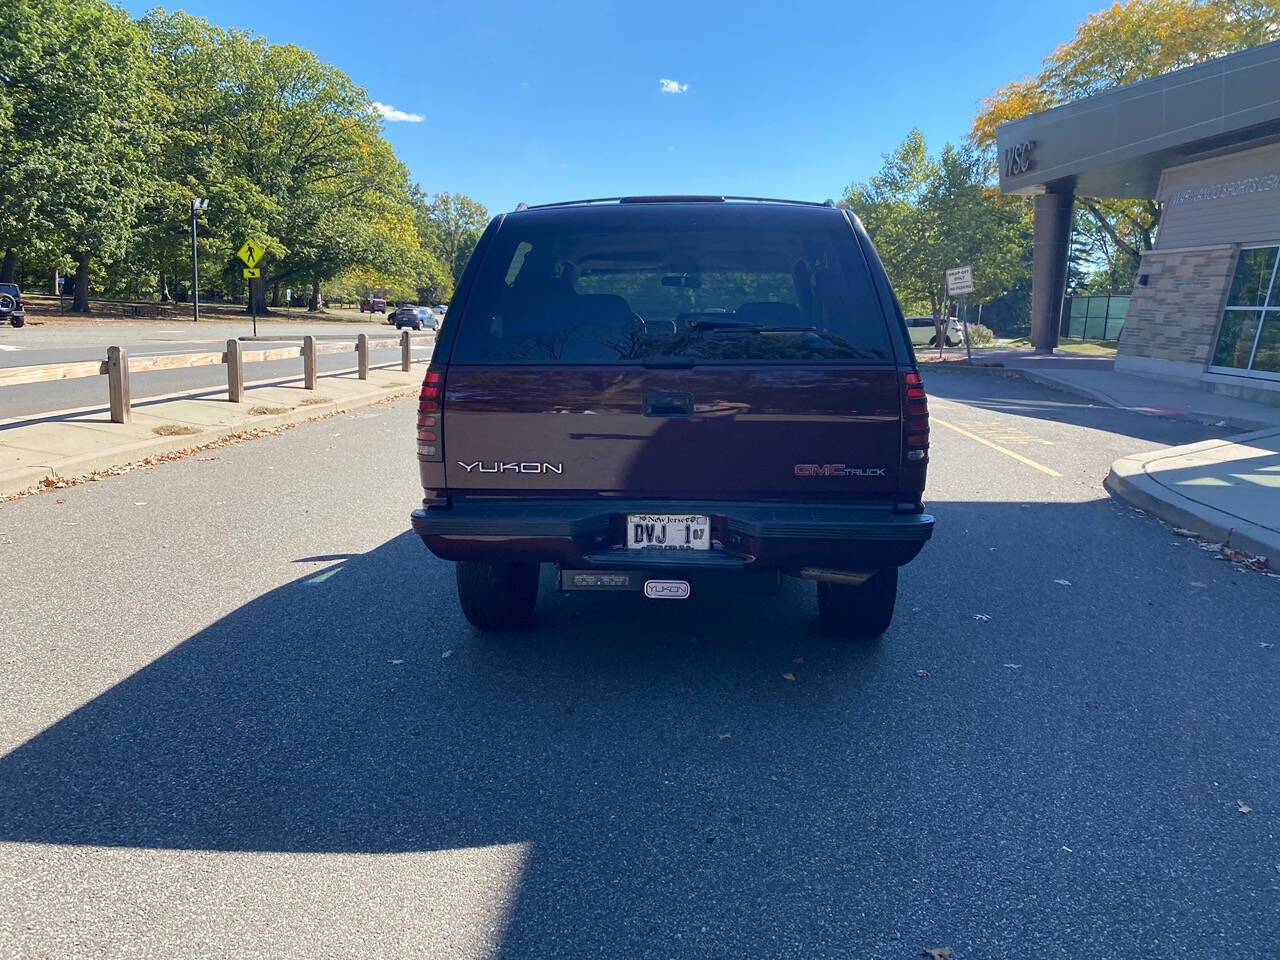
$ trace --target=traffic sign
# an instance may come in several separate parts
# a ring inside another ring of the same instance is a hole
[[[259,279],[261,276],[261,268],[249,268],[247,267],[242,270],[243,277],[246,279]]]
[[[249,237],[244,243],[237,253],[237,256],[250,268],[256,268],[263,254],[263,248],[255,241]]]
[[[966,266],[945,270],[946,287],[948,296],[954,296],[972,293],[974,289],[971,266]]]

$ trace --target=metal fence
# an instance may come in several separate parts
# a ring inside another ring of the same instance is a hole
[[[1060,334],[1062,338],[1077,339],[1118,340],[1128,313],[1130,295],[1112,295],[1108,296],[1076,296],[1066,298],[1062,315]]]

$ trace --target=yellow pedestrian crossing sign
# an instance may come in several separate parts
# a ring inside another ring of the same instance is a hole
[[[244,279],[257,279],[261,277],[261,268],[250,268],[246,267],[242,271]]]
[[[244,243],[237,253],[237,256],[245,263],[248,268],[256,268],[263,254],[263,250],[261,246],[250,237]]]

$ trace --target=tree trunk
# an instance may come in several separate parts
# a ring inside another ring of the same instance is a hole
[[[267,313],[265,290],[265,283],[260,279],[249,281],[249,291],[250,303],[246,312],[255,312],[259,315],[263,315]]]
[[[50,294],[54,296],[60,296],[61,292],[59,288],[59,284],[60,274],[58,268],[53,269],[50,290]]]
[[[160,301],[163,303],[171,302],[172,298],[170,292],[168,282],[168,274],[162,269],[159,274],[159,283]]]
[[[13,283],[16,271],[16,250],[10,248],[5,251],[2,264],[0,264],[0,282]]]
[[[74,287],[74,299],[71,312],[89,313],[88,283],[90,254],[82,251],[77,257],[77,266]]]
[[[280,284],[278,280],[273,283],[270,307],[275,308],[280,307]]]
[[[320,285],[319,281],[315,280],[312,285],[312,289],[310,301],[308,307],[308,312],[318,312],[323,306],[321,298]]]

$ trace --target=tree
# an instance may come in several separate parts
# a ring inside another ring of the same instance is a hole
[[[934,318],[938,345],[943,343],[941,322],[946,304],[945,270],[958,265],[972,265],[976,300],[1002,296],[1030,277],[1030,219],[1025,199],[1002,196],[988,181],[986,164],[974,149],[947,144],[939,156],[930,158],[923,135],[914,129],[894,151],[884,156],[882,169],[865,182],[849,186],[842,204],[858,214],[872,239],[899,296],[910,313],[927,309]]]
[[[438,193],[428,201],[419,190],[415,198],[416,202],[419,234],[423,237],[423,245],[448,267],[456,284],[489,218],[486,208],[481,204],[461,194]]]
[[[1280,0],[1129,0],[1087,17],[1077,28],[1074,38],[1048,55],[1039,74],[1010,83],[983,100],[973,124],[970,143],[989,154],[994,169],[995,130],[998,125],[1052,107],[1280,38]],[[1077,201],[1111,242],[1110,270],[1126,259],[1135,264],[1141,252],[1152,247],[1159,216],[1158,205],[1151,199],[1124,200],[1080,197]]]
[[[155,129],[148,60],[141,30],[123,11],[100,0],[11,0],[0,33],[0,58],[5,104],[0,110],[5,132],[14,149],[4,149],[5,163],[0,171],[0,209],[8,208],[0,225],[0,246],[24,245],[36,239],[62,246],[74,255],[77,265],[74,310],[87,311],[90,262],[95,256],[108,261],[123,257],[144,198],[147,156]]]

